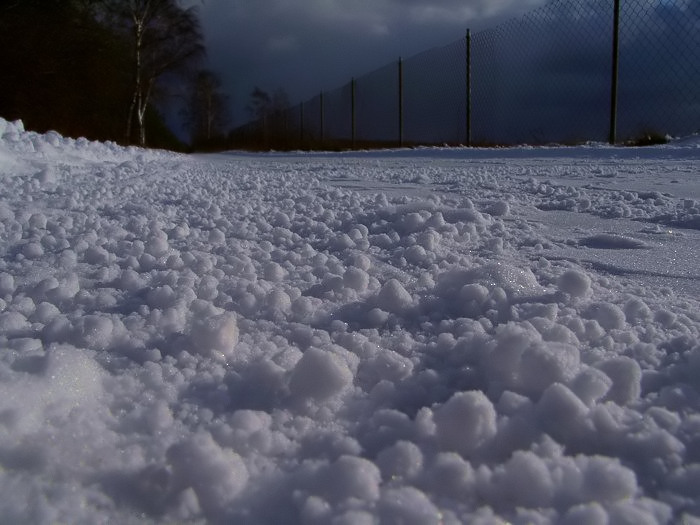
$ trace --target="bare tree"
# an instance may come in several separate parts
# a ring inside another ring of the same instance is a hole
[[[189,128],[192,144],[211,144],[213,140],[224,137],[225,127],[229,120],[228,99],[222,91],[221,81],[216,74],[208,70],[200,70],[192,80],[189,96],[183,112],[185,125]]]
[[[258,129],[258,143],[264,147],[270,146],[279,147],[284,147],[289,143],[291,138],[288,120],[290,104],[288,95],[281,87],[271,94],[256,86],[250,95],[250,101],[247,108],[252,118],[256,120]]]
[[[185,69],[204,54],[200,24],[194,7],[186,8],[180,7],[176,0],[103,0],[104,14],[124,35],[130,42],[132,53],[133,90],[126,121],[126,142],[131,142],[134,120],[135,118],[138,129],[139,145],[145,146],[146,140],[145,118],[157,84],[167,74]]]
[[[271,107],[271,99],[270,95],[259,87],[256,85],[250,95],[250,101],[246,108],[253,119],[264,119],[269,114]]]
[[[250,94],[250,101],[247,108],[252,117],[258,119],[263,119],[278,116],[285,111],[291,106],[288,95],[283,89],[279,88],[271,94],[256,86]]]

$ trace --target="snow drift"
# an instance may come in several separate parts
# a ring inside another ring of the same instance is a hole
[[[700,517],[700,310],[697,298],[700,201],[697,140],[639,151],[597,146],[499,151],[429,149],[386,153],[186,156],[26,132],[20,122],[0,121],[0,521],[6,523],[415,523],[667,523]]]

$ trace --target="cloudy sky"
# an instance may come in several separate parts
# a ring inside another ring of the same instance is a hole
[[[432,47],[444,45],[463,37],[467,28],[478,31],[544,4],[547,0],[205,0],[198,4],[208,50],[210,67],[220,75],[230,97],[234,123],[246,121],[248,116],[244,108],[255,85],[269,92],[281,88],[289,94],[292,104],[309,99],[323,90],[330,90],[346,84],[353,76],[358,77],[401,57],[406,58]]]

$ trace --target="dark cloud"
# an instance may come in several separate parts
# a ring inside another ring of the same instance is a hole
[[[459,44],[467,28],[473,29],[472,51],[473,135],[476,141],[501,143],[561,140],[606,139],[609,119],[612,3],[602,0],[550,2],[546,0],[205,0],[199,6],[212,69],[220,74],[231,97],[235,125],[249,120],[245,108],[255,85],[271,92],[282,87],[294,105],[324,92],[328,133],[346,137],[350,130],[348,121],[334,122],[334,114],[348,116],[349,93],[344,89],[352,77],[358,78],[357,134],[376,141],[396,138],[395,66],[398,56],[404,57],[405,132],[407,140],[454,141],[464,130],[463,51]],[[638,0],[622,3],[618,127],[619,137],[632,137],[647,129],[686,133],[697,131],[700,46],[696,32],[700,0]],[[303,118],[313,120],[307,113],[315,107],[310,103]],[[421,52],[440,46],[436,52]]]
[[[361,75],[402,56],[407,57],[434,46],[444,45],[463,36],[467,28],[480,29],[544,4],[546,0],[204,0],[199,7],[209,55],[210,67],[220,74],[231,97],[235,121],[246,120],[245,107],[250,92],[256,84],[266,90],[285,89],[293,102],[304,100],[323,90],[335,88],[349,81],[351,77]]]

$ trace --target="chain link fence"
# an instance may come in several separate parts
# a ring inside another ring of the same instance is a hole
[[[426,145],[500,145],[562,143],[566,144],[607,140],[619,142],[671,135],[687,135],[700,131],[700,0],[555,0],[523,16],[449,44],[385,66],[298,105],[270,114],[233,131],[233,140],[238,147],[328,149]]]

